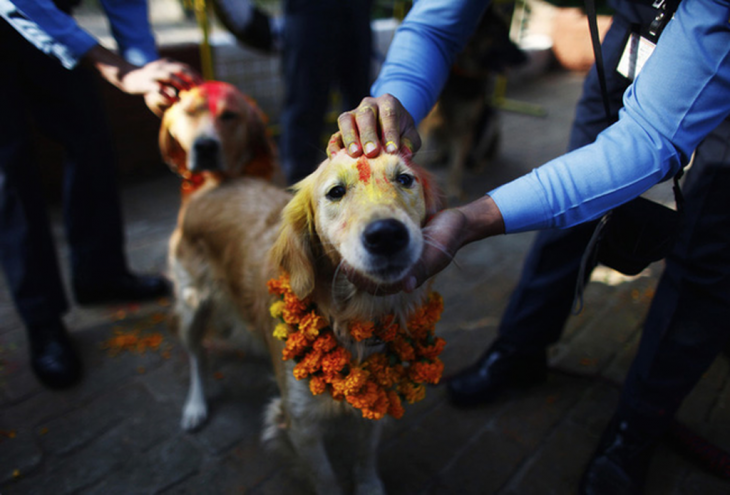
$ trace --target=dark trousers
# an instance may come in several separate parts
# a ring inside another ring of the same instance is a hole
[[[40,172],[35,160],[30,124],[31,119],[47,136],[63,144],[65,154],[63,189],[63,215],[65,231],[70,248],[71,274],[74,280],[85,280],[117,275],[125,269],[122,222],[116,177],[115,160],[107,124],[93,73],[81,68],[66,70],[57,61],[37,50],[4,22],[0,22],[0,67],[0,92],[3,96],[3,108],[0,116],[0,258],[7,282],[18,312],[26,324],[41,323],[60,316],[68,309],[43,194]]]
[[[282,133],[280,144],[282,164],[289,183],[294,183],[310,174],[326,156],[323,138],[325,112],[329,106],[331,89],[338,88],[342,96],[343,110],[349,110],[357,107],[364,96],[369,95],[372,33],[370,26],[370,0],[286,0],[284,7],[284,44],[282,61],[285,86],[285,98],[282,116]]]
[[[730,320],[730,194],[730,122],[725,121],[698,146],[693,167],[688,171],[683,190],[686,199],[685,223],[673,252],[669,257],[645,323],[639,350],[623,388],[619,411],[626,416],[650,417],[657,431],[666,425],[685,397],[712,362],[730,335],[726,322]],[[514,347],[528,352],[540,350],[558,341],[571,309],[582,255],[595,228],[595,221],[569,229],[540,232],[525,262],[519,284],[512,296],[500,326],[500,338]],[[607,125],[596,72],[594,67],[587,76],[571,134],[570,150],[592,142]],[[609,91],[613,104],[612,111],[617,113],[628,82],[613,70],[623,49],[630,24],[638,19],[628,19],[618,13],[602,44]]]

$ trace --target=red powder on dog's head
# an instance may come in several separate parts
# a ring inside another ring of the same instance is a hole
[[[218,106],[220,102],[223,97],[225,90],[225,84],[217,81],[207,81],[203,86],[208,97],[207,100],[210,113],[215,115]]]
[[[357,167],[359,175],[359,180],[365,184],[368,184],[371,176],[371,170],[370,165],[367,158],[363,156],[358,159],[357,163]]]

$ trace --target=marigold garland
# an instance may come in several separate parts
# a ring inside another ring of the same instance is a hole
[[[426,390],[425,384],[438,384],[444,368],[439,356],[445,345],[444,339],[434,336],[435,324],[439,321],[444,302],[438,293],[430,293],[424,305],[417,309],[408,321],[406,329],[401,328],[392,314],[377,322],[350,322],[349,327],[350,335],[358,342],[374,337],[386,344],[384,352],[370,355],[362,362],[355,361],[350,352],[339,344],[326,320],[317,313],[316,305],[308,298],[301,300],[292,293],[288,274],[284,273],[278,278],[268,281],[269,292],[280,297],[270,308],[271,315],[281,320],[272,333],[275,337],[286,342],[281,358],[296,361],[293,373],[298,380],[308,378],[311,394],[318,395],[328,391],[336,401],[345,400],[354,407],[361,410],[364,418],[381,419],[387,414],[399,419],[404,413],[403,400],[411,404],[424,399]]]

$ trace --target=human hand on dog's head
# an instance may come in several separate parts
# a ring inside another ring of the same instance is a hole
[[[351,157],[356,158],[364,154],[369,158],[377,157],[383,150],[388,153],[406,152],[412,155],[421,147],[421,141],[412,117],[396,97],[386,94],[376,98],[370,97],[365,97],[356,109],[341,114],[338,118],[338,125],[340,130],[331,137],[327,150],[330,157],[342,149],[346,150]]]
[[[180,91],[191,88],[203,82],[202,76],[195,70],[186,64],[168,59],[158,59],[140,67],[130,63],[117,54],[108,50],[100,45],[95,45],[84,56],[84,62],[96,68],[102,77],[125,93],[135,95],[143,95],[148,108],[159,116],[177,100],[177,96]]]
[[[344,265],[343,269],[349,281],[360,289],[375,295],[390,295],[401,291],[412,292],[429,279],[447,267],[453,260],[459,249],[472,242],[505,232],[504,223],[501,213],[490,196],[484,196],[473,202],[462,206],[441,211],[428,221],[423,229],[424,247],[419,260],[399,282],[389,285],[376,284],[372,281],[360,275],[348,265]]]

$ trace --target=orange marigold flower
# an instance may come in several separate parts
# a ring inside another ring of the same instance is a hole
[[[333,349],[338,345],[337,341],[334,335],[330,331],[325,333],[321,333],[313,343],[313,348],[320,351],[324,352],[328,352]]]
[[[432,360],[439,356],[443,350],[446,343],[444,339],[440,337],[436,337],[433,344],[429,345],[422,345],[419,341],[415,347],[417,356],[421,358]]]
[[[368,381],[362,389],[356,393],[346,394],[346,399],[350,404],[359,409],[368,408],[375,404],[378,398],[378,391],[382,391],[374,382]]]
[[[360,321],[350,323],[349,328],[351,336],[358,342],[372,337],[375,329],[375,324],[369,321],[367,322],[358,322]]]
[[[380,326],[376,330],[376,334],[379,338],[385,342],[390,342],[397,336],[400,331],[400,327],[395,321],[395,317],[392,314],[382,321]]]
[[[290,332],[290,328],[286,323],[281,323],[275,326],[273,333],[274,337],[280,340],[286,340],[288,337]]]
[[[403,380],[399,385],[398,390],[408,403],[412,404],[416,402],[420,401],[425,397],[426,387],[422,384],[416,384],[408,380]]]
[[[288,360],[298,356],[305,352],[309,345],[309,343],[306,338],[300,332],[294,332],[288,338],[285,347],[282,351],[282,356],[284,360]]]
[[[326,374],[330,374],[340,372],[349,362],[351,358],[350,352],[340,346],[325,355],[322,361],[322,371]]]
[[[317,395],[321,394],[326,391],[326,383],[323,377],[319,376],[312,376],[310,380],[309,387],[313,395]]]
[[[352,366],[349,373],[345,379],[342,390],[346,396],[358,393],[367,382],[368,384],[369,372],[358,366]]]
[[[440,359],[437,359],[431,362],[413,362],[409,368],[409,375],[410,379],[417,383],[424,383],[437,384],[440,380],[441,376],[443,372],[444,366]]]
[[[345,379],[340,373],[323,376],[323,379],[332,386],[333,396],[336,394],[340,396],[344,397]]]
[[[407,340],[401,336],[397,336],[390,344],[390,348],[398,357],[402,361],[413,361],[415,358],[415,351],[411,344]]]
[[[388,359],[383,353],[377,353],[370,356],[365,360],[364,367],[369,370],[372,378],[380,387],[389,388],[398,382],[402,379],[403,367],[399,364],[395,366],[389,366]]]
[[[303,367],[301,362],[296,365],[295,366],[293,370],[293,376],[298,380],[300,380],[306,378],[311,374],[309,372],[304,365]]]
[[[370,393],[368,398],[371,402],[369,406],[362,407],[362,414],[364,418],[376,420],[380,419],[388,413],[390,403],[384,390],[376,386],[372,395]]]
[[[314,350],[310,350],[302,359],[297,365],[302,367],[307,370],[308,374],[312,374],[315,373],[321,369],[321,365],[323,353],[319,351]]]
[[[404,414],[405,410],[397,393],[393,390],[387,390],[388,406],[388,414],[389,414],[396,419],[400,419]]]
[[[299,323],[306,313],[307,305],[291,293],[287,293],[284,297],[285,306],[282,312],[282,316],[285,322],[289,324],[295,325]]]
[[[267,286],[270,293],[275,294],[281,296],[291,289],[289,282],[289,277],[287,274],[283,274],[277,279],[272,279],[267,282]]]
[[[311,311],[303,316],[299,323],[299,331],[305,335],[310,340],[316,339],[319,334],[319,331],[327,326],[327,323],[325,319],[317,314],[316,311]]]

